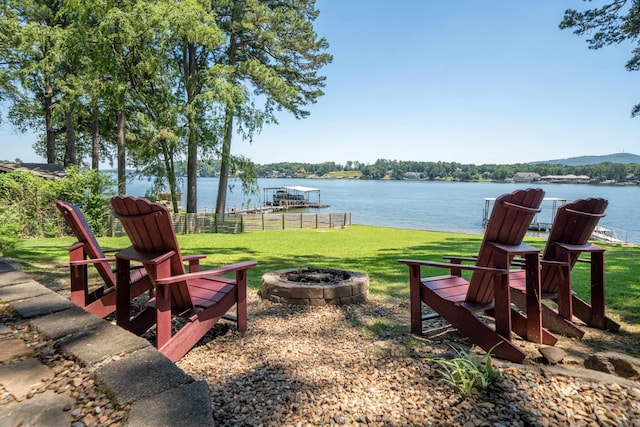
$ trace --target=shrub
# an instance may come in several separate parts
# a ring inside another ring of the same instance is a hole
[[[32,236],[36,237],[51,236],[51,209],[47,204],[52,201],[51,188],[52,182],[30,172],[18,170],[10,173],[0,175],[0,205],[6,212],[10,212],[12,217],[19,225],[18,234],[22,237]]]
[[[59,234],[60,217],[53,200],[60,199],[70,203],[80,205],[90,226],[96,234],[101,234],[104,229],[105,221],[109,208],[108,201],[109,193],[113,185],[108,177],[93,170],[86,170],[80,171],[76,166],[66,169],[65,177],[57,180],[49,180],[27,171],[16,171],[0,175],[0,208],[5,216],[10,222],[5,232],[7,236],[30,237],[51,237]],[[12,232],[16,228],[16,233]]]
[[[0,256],[4,256],[16,246],[19,240],[20,222],[16,219],[16,215],[11,212],[11,209],[7,209],[0,207]]]
[[[95,234],[99,235],[104,232],[105,224],[105,219],[109,211],[109,197],[112,192],[114,185],[108,176],[101,174],[95,170],[84,170],[80,171],[77,167],[71,167],[65,170],[65,178],[55,181],[54,188],[55,198],[80,206],[86,218],[89,225]]]
[[[438,371],[443,378],[443,381],[457,389],[465,396],[470,396],[476,387],[482,390],[486,390],[489,385],[501,377],[501,373],[493,367],[491,359],[490,352],[483,357],[479,357],[467,352],[460,350],[455,350],[459,357],[448,359],[426,359],[427,362],[433,362],[440,366],[441,370]]]

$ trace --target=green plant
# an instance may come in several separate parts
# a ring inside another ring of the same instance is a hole
[[[19,241],[20,222],[16,219],[16,215],[11,213],[11,209],[5,209],[0,206],[0,256],[3,256],[15,248]]]
[[[71,167],[65,170],[65,177],[57,180],[45,179],[31,172],[19,170],[8,173],[0,174],[0,207],[11,214],[11,222],[19,226],[17,233],[20,237],[52,237],[59,234],[60,215],[54,205],[54,199],[61,199],[70,203],[81,205],[84,214],[91,228],[99,235],[103,232],[105,219],[109,210],[108,197],[109,191],[113,186],[108,177],[93,170],[80,170],[76,167]]]
[[[51,230],[50,223],[47,219],[51,217],[47,208],[48,203],[51,199],[51,188],[52,182],[30,172],[18,170],[10,173],[0,174],[0,205],[6,212],[10,212],[12,220],[19,224],[18,234],[22,237],[45,236],[52,236],[45,231]]]
[[[454,349],[459,356],[451,359],[436,359],[432,358],[426,359],[426,361],[435,363],[443,369],[438,371],[443,378],[443,381],[457,389],[465,396],[470,396],[475,388],[486,390],[489,385],[501,377],[501,373],[493,367],[490,351],[482,358],[465,351]]]
[[[103,234],[106,215],[109,211],[109,196],[113,191],[114,184],[108,176],[101,174],[95,170],[80,170],[76,167],[70,167],[65,170],[65,177],[54,182],[53,196],[69,203],[80,205],[90,227],[97,236]],[[53,206],[52,199],[47,206],[53,211],[57,220],[58,215]]]

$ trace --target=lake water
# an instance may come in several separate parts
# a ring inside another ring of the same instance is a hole
[[[353,224],[370,225],[424,230],[462,232],[479,234],[483,233],[482,223],[485,198],[494,197],[517,189],[532,186],[527,184],[408,181],[296,179],[258,179],[260,188],[300,185],[320,189],[321,203],[331,206],[318,211],[325,212],[351,212]],[[609,201],[606,217],[601,220],[600,224],[614,229],[621,240],[640,244],[640,186],[606,186],[550,184],[538,185],[545,190],[545,197],[572,200],[591,197],[603,197]],[[198,211],[214,211],[218,185],[218,178],[198,178]],[[227,195],[227,208],[235,206],[242,208],[262,205],[263,193],[246,197],[242,194],[240,182],[231,181],[233,188]],[[127,183],[128,194],[142,197],[150,186],[148,181],[133,180]],[[551,214],[551,203],[544,203],[540,221],[545,223]],[[186,202],[186,192],[183,190],[183,207]]]

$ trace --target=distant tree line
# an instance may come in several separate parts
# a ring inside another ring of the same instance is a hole
[[[407,179],[407,173],[417,174],[418,179],[428,180],[471,181],[504,181],[511,178],[518,172],[534,172],[541,176],[552,175],[585,175],[596,181],[614,181],[618,182],[637,181],[640,177],[640,163],[616,163],[606,162],[592,165],[570,166],[555,164],[531,164],[523,163],[503,165],[495,164],[476,165],[453,162],[427,162],[378,159],[373,165],[355,161],[348,161],[344,164],[333,162],[312,163],[296,162],[286,162],[266,164],[251,164],[251,173],[263,178],[272,177],[300,177],[305,178],[311,176],[321,177],[329,174],[340,175],[340,172],[359,172],[359,179]],[[220,167],[218,159],[199,162],[199,175],[203,177],[219,176]],[[177,169],[185,171],[184,162],[177,162]],[[239,168],[234,172],[241,175],[245,171]]]
[[[358,168],[362,173],[362,179],[380,179],[387,177],[394,179],[405,179],[407,173],[412,172],[418,174],[421,179],[430,180],[479,181],[502,181],[512,178],[516,172],[534,172],[542,176],[549,175],[565,175],[569,174],[586,175],[595,180],[602,181],[609,180],[626,181],[630,175],[640,176],[640,164],[601,163],[594,165],[572,166],[545,164],[530,164],[524,163],[503,165],[495,164],[488,164],[478,165],[453,162],[430,162],[402,161],[379,159],[372,165],[358,163]]]

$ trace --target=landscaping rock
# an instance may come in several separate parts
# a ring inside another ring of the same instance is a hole
[[[640,360],[631,356],[625,354],[614,352],[602,352],[594,354],[585,360],[584,364],[586,368],[595,370],[619,376],[624,378],[640,380]]]
[[[566,352],[559,348],[555,347],[540,347],[539,350],[546,362],[552,365],[556,364],[561,363],[566,356]]]

